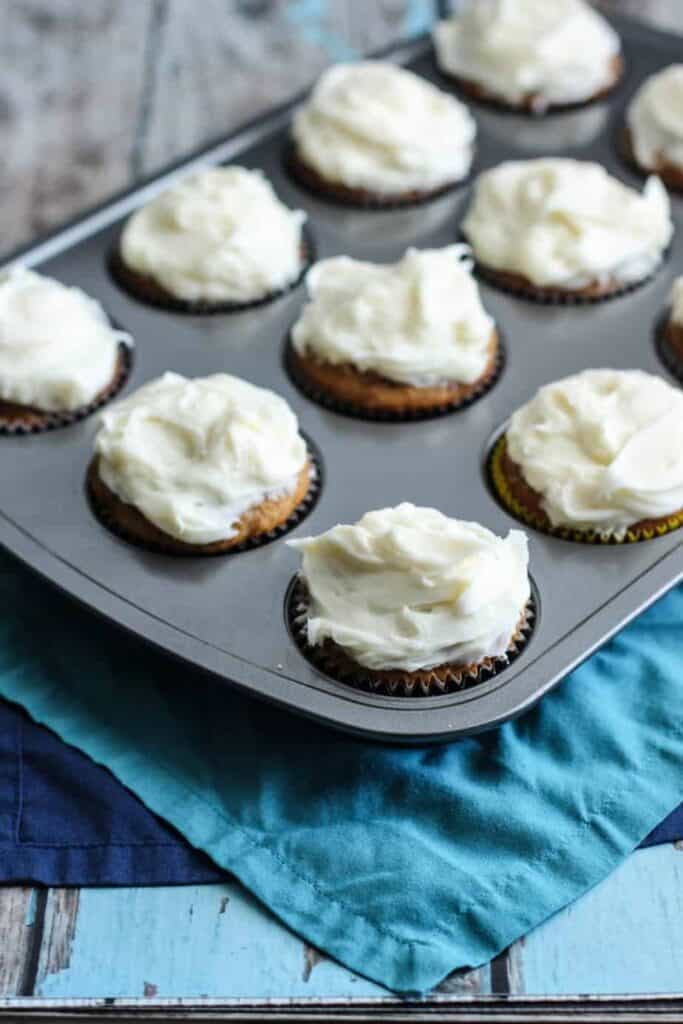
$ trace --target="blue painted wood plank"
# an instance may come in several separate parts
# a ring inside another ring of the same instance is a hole
[[[52,890],[49,896],[34,995],[56,998],[117,996],[302,997],[383,996],[385,990],[338,965],[299,939],[237,884],[213,886],[119,889]],[[488,970],[451,977],[445,985],[446,991],[488,992]]]
[[[636,852],[606,880],[513,947],[510,953],[511,990],[533,994],[674,992],[683,990],[683,850],[668,845]]]

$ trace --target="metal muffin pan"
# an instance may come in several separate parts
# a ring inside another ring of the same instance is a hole
[[[631,294],[598,304],[575,307],[541,306],[480,284],[484,303],[504,331],[507,364],[494,388],[467,409],[437,419],[397,424],[360,421],[325,410],[299,392],[283,368],[283,344],[305,298],[302,286],[267,305],[240,313],[199,317],[163,311],[137,303],[117,287],[107,271],[107,254],[125,216],[177,177],[203,164],[234,161],[265,170],[285,203],[306,209],[319,258],[341,253],[379,261],[395,261],[409,245],[432,248],[454,242],[471,191],[469,183],[436,201],[397,211],[364,212],[312,198],[288,178],[282,162],[292,105],[286,106],[19,254],[24,261],[97,297],[137,344],[125,394],[169,368],[192,377],[224,370],[276,391],[291,403],[304,430],[321,450],[326,477],[317,507],[290,536],[316,534],[339,522],[355,522],[365,511],[405,501],[436,507],[452,516],[479,521],[501,535],[519,526],[492,497],[483,472],[489,445],[513,410],[542,384],[588,367],[641,368],[673,380],[657,355],[653,337],[677,269],[683,270],[683,199],[671,196],[678,231],[667,261],[649,283]],[[528,708],[617,630],[683,577],[683,530],[646,543],[598,547],[560,541],[529,530],[531,572],[539,594],[538,620],[530,642],[515,662],[488,682],[449,696],[408,699],[357,692],[318,673],[294,644],[285,620],[285,599],[299,560],[283,539],[248,552],[209,559],[160,556],[132,547],[107,531],[92,514],[83,489],[97,424],[97,416],[39,437],[0,437],[0,544],[73,597],[151,643],[245,691],[330,724],[379,739],[400,742],[443,740],[493,727]],[[534,120],[472,104],[479,128],[475,173],[505,159],[560,154],[599,161],[625,181],[638,186],[642,181],[621,161],[616,144],[625,104],[642,78],[680,56],[680,41],[618,19],[627,61],[626,78],[611,100],[569,113]],[[428,39],[383,53],[448,89],[435,68]]]

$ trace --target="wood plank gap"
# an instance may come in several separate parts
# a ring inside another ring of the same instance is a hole
[[[491,990],[494,995],[507,995],[511,993],[509,954],[509,948],[496,956],[490,963],[490,978]]]
[[[45,928],[46,911],[49,891],[47,887],[37,887],[35,891],[35,909],[31,931],[31,935],[24,967],[17,995],[24,997],[33,995],[37,978],[40,954]]]
[[[155,97],[156,70],[162,46],[165,25],[168,18],[168,0],[153,0],[145,43],[143,66],[143,77],[137,121],[131,149],[130,164],[131,179],[135,180],[143,175],[144,165],[144,153]]]

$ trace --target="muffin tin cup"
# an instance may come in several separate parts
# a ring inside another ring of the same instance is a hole
[[[319,500],[324,480],[324,471],[321,453],[309,437],[305,437],[311,468],[308,488],[305,496],[285,521],[269,531],[253,536],[234,546],[223,550],[211,550],[199,544],[195,550],[181,551],[173,545],[173,538],[169,537],[169,543],[145,541],[122,524],[103,501],[99,500],[92,485],[93,477],[97,471],[95,458],[91,462],[86,473],[85,490],[91,510],[100,523],[110,532],[134,547],[155,554],[160,554],[178,558],[224,558],[255,550],[282,538],[300,525],[311,513]]]
[[[586,545],[611,546],[621,546],[655,540],[681,528],[683,524],[683,510],[662,518],[647,526],[634,525],[627,529],[623,537],[618,538],[611,534],[604,534],[593,529],[581,530],[564,527],[553,527],[544,516],[540,516],[521,502],[511,490],[503,466],[507,445],[504,433],[494,444],[487,459],[486,469],[489,485],[495,497],[514,518],[537,531],[558,539]]]
[[[119,349],[117,368],[114,378],[110,384],[90,403],[68,412],[50,412],[29,408],[22,414],[19,406],[15,407],[17,411],[10,417],[3,414],[0,401],[0,436],[31,436],[52,431],[75,424],[92,415],[114,399],[123,388],[129,377],[133,361],[133,352],[131,346],[121,343]]]
[[[111,277],[118,287],[140,303],[170,312],[194,316],[215,316],[254,310],[276,301],[299,287],[316,258],[316,248],[312,233],[306,224],[302,230],[301,261],[301,268],[296,278],[286,286],[251,300],[239,302],[210,303],[202,300],[191,302],[179,299],[166,292],[154,279],[133,271],[126,266],[120,254],[120,239],[110,250],[107,257],[108,269]]]
[[[399,670],[374,671],[357,663],[333,642],[327,641],[320,645],[310,645],[307,636],[307,625],[309,598],[307,587],[300,575],[290,583],[285,600],[287,622],[292,636],[302,654],[316,669],[345,686],[375,694],[410,700],[444,696],[473,688],[501,675],[521,654],[532,637],[536,615],[536,601],[533,585],[530,599],[520,614],[520,618],[505,655],[488,657],[477,663],[463,666],[448,664],[411,672]]]
[[[400,411],[384,410],[374,410],[350,403],[343,402],[334,396],[319,388],[299,369],[293,356],[294,351],[291,340],[291,332],[286,336],[283,352],[283,363],[286,371],[295,385],[305,396],[324,408],[335,413],[355,419],[371,422],[400,423],[419,422],[442,417],[465,409],[485,396],[496,384],[504,370],[506,358],[505,344],[502,333],[496,324],[497,338],[497,346],[494,365],[491,371],[470,394],[454,401],[426,408]]]

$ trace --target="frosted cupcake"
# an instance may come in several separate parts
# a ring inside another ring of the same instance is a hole
[[[464,92],[477,99],[491,101],[518,110],[541,114],[551,109],[576,105],[600,98],[612,90],[623,73],[620,38],[603,17],[581,0],[466,0],[455,15],[436,24],[434,35],[437,62],[442,72],[452,78]]]
[[[391,206],[409,203],[439,194],[466,177],[471,165],[476,126],[465,106],[412,72],[388,63],[371,61],[333,66],[322,75],[307,101],[294,116],[289,167],[297,179],[309,188],[328,197],[356,205]]]
[[[533,160],[505,162],[480,175],[462,229],[483,276],[502,287],[536,300],[577,301],[605,298],[633,288],[648,279],[661,262],[673,232],[668,195],[657,177],[648,178],[642,193],[621,183],[598,164],[560,158],[545,158]]]
[[[219,312],[255,304],[274,298],[299,280],[309,260],[303,230],[306,213],[288,208],[277,197],[269,181],[261,172],[233,166],[210,168],[180,181],[133,214],[125,225],[110,267],[120,285],[142,301],[186,312]]]
[[[635,95],[628,108],[626,145],[629,155],[642,171],[656,173],[671,188],[683,191],[683,64],[675,64],[647,78]]]
[[[274,393],[224,373],[192,380],[168,372],[104,411],[95,443],[95,454],[88,472],[88,490],[97,515],[112,530],[145,547],[173,554],[214,554],[230,551],[248,542],[262,541],[287,524],[294,514],[310,507],[315,471],[295,416],[285,401]]]
[[[542,387],[532,400],[515,412],[504,435],[492,452],[491,471],[495,490],[508,510],[530,525],[563,538],[596,542],[619,542],[643,540],[662,535],[683,525],[683,393],[662,379],[639,370],[627,371],[602,369],[586,371]]]
[[[79,420],[112,397],[125,381],[129,363],[130,336],[112,326],[100,304],[78,288],[67,286],[53,279],[17,265],[0,275],[0,432],[19,433],[37,432]]]
[[[339,411],[374,417],[401,419],[453,410],[481,395],[494,380],[500,364],[499,342],[493,318],[484,311],[465,246],[454,245],[438,250],[409,249],[398,263],[386,265],[358,261],[346,256],[321,261],[312,268],[307,283],[310,299],[291,332],[289,363],[293,376],[309,395]]]
[[[290,616],[295,638],[308,658],[328,675],[357,687],[404,696],[426,696],[460,689],[498,672],[523,644],[530,625],[527,537],[514,529],[503,540],[479,524],[452,519],[433,509],[406,504],[366,513],[355,525],[337,525],[319,536],[289,542],[302,556],[301,572],[290,601]]]

